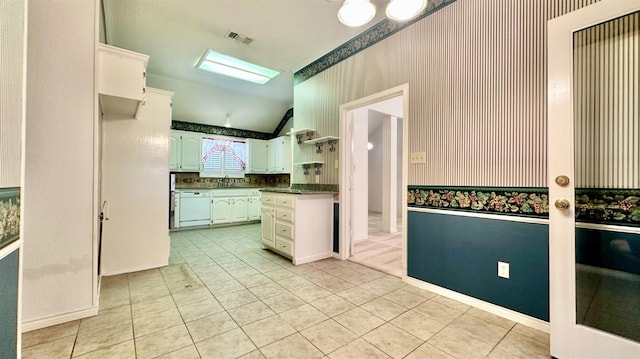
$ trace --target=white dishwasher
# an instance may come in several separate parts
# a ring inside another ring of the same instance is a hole
[[[180,209],[179,207],[180,228],[195,226],[211,225],[211,200],[209,191],[186,191],[182,190],[180,193]]]

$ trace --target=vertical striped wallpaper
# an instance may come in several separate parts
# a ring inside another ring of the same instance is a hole
[[[0,13],[0,140],[0,187],[19,187],[21,178],[21,143],[23,115],[24,63],[24,22],[25,4],[24,0],[3,0],[2,9]]]
[[[427,164],[409,165],[408,184],[413,185],[515,186],[542,187],[547,184],[546,29],[547,20],[593,3],[598,0],[459,0],[452,4],[327,70],[296,86],[294,92],[294,128],[316,127],[323,135],[339,135],[339,105],[405,83],[409,83],[408,143],[410,152],[427,152]],[[320,176],[320,183],[338,183],[338,171],[332,167]],[[310,179],[294,174],[293,183]],[[304,155],[297,150],[294,154],[294,162]]]
[[[575,160],[576,187],[617,188],[640,188],[640,62],[640,13],[636,13],[578,32],[574,36],[574,105],[576,155]]]

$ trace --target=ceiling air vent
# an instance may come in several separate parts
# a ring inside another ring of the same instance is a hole
[[[226,37],[246,45],[250,44],[253,40],[253,39],[243,35],[237,33],[232,31],[228,31],[226,34]]]

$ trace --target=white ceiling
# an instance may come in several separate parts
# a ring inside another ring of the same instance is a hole
[[[111,45],[149,55],[147,85],[175,92],[173,103],[173,120],[223,126],[228,115],[233,128],[272,133],[287,110],[293,106],[293,73],[334,49],[384,18],[384,0],[373,0],[378,9],[375,19],[364,27],[353,29],[340,24],[335,17],[342,1],[320,0],[103,0],[106,42]],[[257,64],[282,71],[280,75],[265,85],[259,85],[205,72],[195,68],[196,63],[208,48]],[[254,39],[251,44],[245,45],[224,37],[229,30]]]

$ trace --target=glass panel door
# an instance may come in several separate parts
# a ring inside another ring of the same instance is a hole
[[[550,301],[551,355],[558,358],[640,358],[640,77],[640,1],[603,0],[592,5],[549,21],[548,106],[548,137],[549,191],[551,203],[549,229],[550,249]]]
[[[640,72],[638,59],[640,47],[640,12],[635,12],[573,33],[573,57],[574,121],[576,209],[575,247],[576,275],[576,323],[640,342],[640,157],[637,152],[640,140],[639,101]]]

